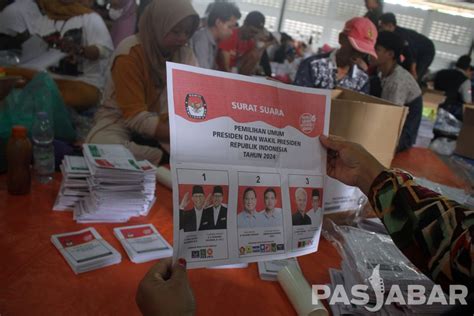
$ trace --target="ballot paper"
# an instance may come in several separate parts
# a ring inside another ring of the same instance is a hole
[[[262,280],[273,281],[277,281],[277,276],[281,269],[289,265],[293,265],[297,267],[297,269],[301,271],[300,267],[296,258],[287,258],[289,259],[276,260],[266,261],[262,261],[258,262],[259,275]]]
[[[155,200],[156,176],[156,167],[147,161],[137,161],[128,149],[122,145],[110,144],[83,144],[84,161],[91,175],[85,179],[90,193],[74,205],[74,219],[80,223],[109,222],[123,223],[135,216],[146,216],[151,208]]]
[[[155,201],[156,177],[156,167],[148,161],[137,161],[128,149],[121,145],[84,144],[83,149],[84,157],[70,156],[65,156],[60,168],[63,176],[63,180],[54,205],[53,210],[57,211],[72,210],[74,220],[79,223],[96,223],[100,222],[115,223],[123,223],[136,216],[147,216]]]
[[[172,248],[156,229],[152,224],[147,224],[143,225],[139,225],[114,228],[114,235],[118,238],[125,250],[131,261],[135,263],[141,263],[149,261],[172,256]]]
[[[319,142],[319,136],[328,133],[330,108],[330,91],[291,86],[265,79],[220,72],[171,63],[167,63],[168,98],[171,138],[171,165],[173,188],[174,222],[174,258],[185,258],[190,268],[273,260],[295,257],[317,251],[321,230],[322,207],[324,200],[324,178],[326,174],[326,152]]]
[[[91,175],[89,169],[83,157],[73,156],[65,156],[60,167],[63,179],[55,202],[53,208],[56,211],[72,211],[78,201],[89,195],[89,187],[86,179]]]
[[[51,240],[54,245],[60,252],[71,268],[76,274],[85,272],[120,263],[121,261],[121,255],[110,244],[106,242],[94,228],[87,228],[80,231],[75,232],[52,235]]]

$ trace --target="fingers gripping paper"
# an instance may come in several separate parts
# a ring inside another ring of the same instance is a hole
[[[174,224],[174,258],[182,257],[186,259],[190,268],[288,258],[317,251],[321,229],[322,207],[324,198],[323,185],[326,168],[326,152],[317,140],[320,135],[328,133],[330,106],[330,91],[310,89],[286,85],[277,82],[168,63],[167,67],[168,97],[171,137],[171,168],[173,184]]]

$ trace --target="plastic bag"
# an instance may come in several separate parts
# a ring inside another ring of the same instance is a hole
[[[53,79],[45,72],[39,72],[22,90],[13,90],[7,97],[4,103],[0,108],[0,138],[5,140],[9,138],[13,124],[26,126],[31,137],[31,129],[36,113],[40,111],[47,112],[53,126],[55,138],[67,142],[74,142],[76,139],[76,133],[68,110]]]
[[[429,147],[431,150],[441,155],[448,156],[452,155],[456,147],[456,145],[457,141],[446,137],[439,137],[432,141]]]
[[[462,126],[462,122],[460,121],[453,115],[447,111],[439,107],[436,120],[434,126],[435,131],[447,136],[453,136],[457,137],[459,134]]]

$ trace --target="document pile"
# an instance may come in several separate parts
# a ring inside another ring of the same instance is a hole
[[[120,263],[121,261],[121,255],[111,245],[106,242],[94,228],[86,228],[86,229],[76,232],[52,235],[51,241],[63,256],[71,268],[76,274],[85,272]]]
[[[80,223],[105,222],[127,222],[132,216],[146,216],[155,200],[156,175],[156,167],[147,161],[136,161],[131,152],[121,145],[110,145],[84,144],[83,151],[84,157],[65,156],[61,168],[63,179],[53,210],[59,211],[68,210],[74,210],[74,219]]]
[[[140,225],[124,227],[119,227],[114,229],[114,235],[118,238],[132,262],[137,263],[141,263],[153,260],[172,256],[173,250],[171,246],[167,242],[151,224],[144,225]]]
[[[156,168],[149,161],[136,161],[131,152],[121,145],[113,145],[83,144],[83,151],[84,157],[91,174],[87,179],[90,194],[79,201],[74,208],[74,219],[79,223],[92,222],[125,222],[134,216],[146,216],[155,200]]]
[[[83,157],[71,156],[65,156],[63,161],[60,167],[63,178],[59,192],[52,210],[59,211],[72,210],[78,201],[89,194],[89,187],[87,181],[87,177],[90,176],[90,171]]]
[[[368,285],[369,306],[374,306],[384,295],[384,302],[390,294],[392,287],[397,287],[406,302],[409,295],[409,287],[414,285],[426,289],[425,295],[427,299],[433,289],[434,283],[418,270],[400,251],[389,236],[366,231],[358,228],[346,226],[338,226],[336,230],[335,236],[330,236],[337,245],[343,259],[340,270],[330,270],[332,294],[338,284],[343,285],[350,301],[353,285]],[[394,304],[383,305],[378,314],[383,315],[441,314],[447,307],[437,303],[430,305],[425,304],[419,305]],[[364,306],[348,305],[339,303],[330,305],[334,315],[349,314],[369,314]]]
[[[295,266],[299,271],[301,271],[300,267],[296,258],[295,257],[291,258],[279,260],[262,261],[258,262],[259,275],[262,280],[271,281],[277,281],[278,272],[286,266],[291,265]]]

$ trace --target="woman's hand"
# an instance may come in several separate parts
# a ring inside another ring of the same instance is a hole
[[[173,266],[171,258],[160,260],[160,261],[151,268],[140,282],[136,296],[137,305],[144,316],[173,315],[194,315],[195,311],[195,300],[187,278],[186,269],[186,261],[180,258]]]
[[[327,174],[331,177],[342,182],[347,185],[359,187],[364,194],[368,195],[371,186],[376,177],[385,169],[383,165],[362,147],[361,145],[347,141],[342,138],[333,136],[328,137],[324,136],[320,136],[320,142],[328,151]]]

